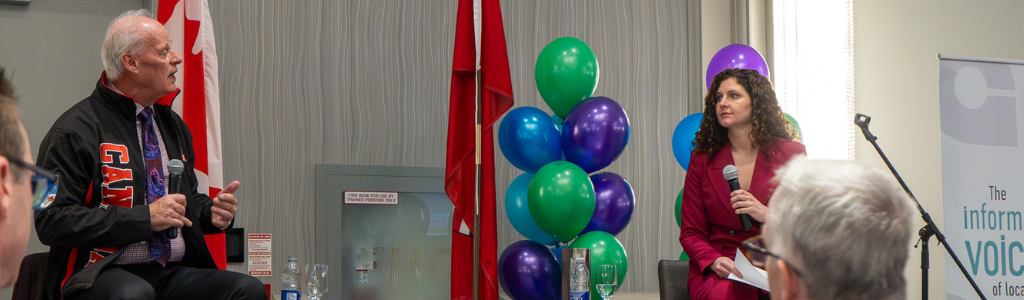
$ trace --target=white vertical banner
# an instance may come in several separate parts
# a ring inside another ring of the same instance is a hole
[[[1024,208],[1024,126],[1024,62],[990,59],[981,59],[940,56],[940,111],[944,232],[950,246],[988,299],[1021,299],[1024,295],[1024,224],[1021,219]],[[947,299],[978,299],[976,293],[952,259],[946,259]]]

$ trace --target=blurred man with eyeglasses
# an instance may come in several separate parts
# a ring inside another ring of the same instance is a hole
[[[776,173],[778,185],[772,197],[762,236],[754,237],[743,244],[753,265],[767,269],[772,299],[906,299],[904,270],[911,246],[913,206],[909,198],[891,176],[857,162],[833,160],[811,160],[800,158],[791,161]]]
[[[10,81],[5,76],[4,68],[0,67],[0,289],[4,289],[14,283],[29,240],[33,207],[37,207],[46,194],[49,183],[54,179],[53,175],[34,166],[30,154],[28,137],[19,117],[19,111]]]

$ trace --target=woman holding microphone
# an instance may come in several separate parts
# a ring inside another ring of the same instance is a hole
[[[752,286],[726,279],[730,273],[743,277],[734,267],[734,257],[743,240],[758,235],[767,211],[767,202],[774,187],[772,181],[775,170],[797,155],[806,153],[804,145],[794,141],[795,129],[784,117],[768,79],[752,69],[727,69],[716,75],[704,100],[703,119],[696,135],[683,190],[680,243],[690,258],[688,286],[692,299],[768,299],[768,294]],[[737,169],[740,189],[733,191],[723,175],[723,169],[731,165]],[[744,230],[740,215],[748,216],[752,228]]]

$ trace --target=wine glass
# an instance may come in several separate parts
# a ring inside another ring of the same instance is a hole
[[[328,268],[326,264],[314,264],[310,265],[306,265],[304,275],[303,273],[303,278],[306,288],[307,294],[310,300],[319,300],[328,290]]]
[[[617,272],[616,265],[610,264],[596,265],[595,276],[596,274],[595,282],[596,288],[602,299],[607,300],[611,298],[618,285],[617,282]]]

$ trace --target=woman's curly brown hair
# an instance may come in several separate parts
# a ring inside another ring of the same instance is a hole
[[[728,142],[728,130],[720,124],[717,118],[716,109],[718,101],[716,94],[722,82],[733,77],[749,94],[752,104],[752,113],[751,124],[753,128],[750,135],[754,145],[761,149],[768,149],[774,146],[775,138],[782,138],[791,141],[796,134],[795,128],[785,117],[777,101],[775,93],[768,79],[752,69],[740,69],[726,69],[715,76],[708,93],[704,100],[704,108],[702,120],[692,145],[700,153],[710,155],[716,152]],[[770,156],[769,151],[764,152]]]

